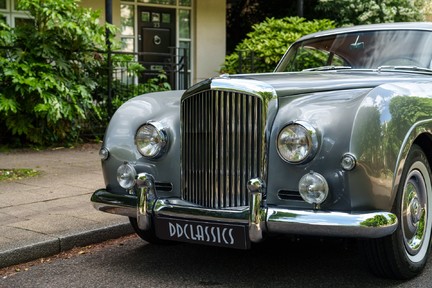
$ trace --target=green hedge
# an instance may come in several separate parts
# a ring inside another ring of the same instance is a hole
[[[315,32],[335,28],[334,23],[328,19],[308,21],[306,19],[297,17],[288,17],[280,19],[268,18],[263,22],[253,26],[253,30],[247,34],[247,38],[237,45],[235,52],[226,56],[224,64],[220,72],[234,74],[238,72],[239,64],[239,53],[249,53],[253,51],[254,62],[242,69],[244,73],[253,72],[270,72],[274,70],[278,62],[291,44],[302,36]],[[252,72],[251,65],[254,68]]]

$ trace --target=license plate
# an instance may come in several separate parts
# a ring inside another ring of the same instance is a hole
[[[250,249],[250,243],[247,232],[247,225],[227,224],[223,224],[212,222],[206,222],[190,220],[182,220],[159,217],[155,219],[155,228],[157,237],[161,239],[168,240],[215,246],[227,247],[241,249]]]

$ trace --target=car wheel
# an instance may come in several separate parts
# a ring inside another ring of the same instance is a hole
[[[129,220],[132,227],[136,234],[143,240],[152,244],[165,244],[172,243],[169,241],[160,239],[157,237],[153,226],[152,226],[150,230],[146,231],[139,228],[138,226],[137,219],[129,216]]]
[[[403,171],[394,206],[393,211],[398,217],[399,224],[397,230],[391,235],[384,238],[376,239],[370,239],[361,241],[362,247],[368,263],[374,273],[383,277],[399,279],[409,279],[419,274],[423,269],[426,263],[430,249],[432,213],[431,169],[425,154],[419,146],[414,145],[409,152]]]

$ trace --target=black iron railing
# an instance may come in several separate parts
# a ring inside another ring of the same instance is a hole
[[[171,90],[180,90],[187,89],[190,84],[190,77],[188,53],[188,48],[178,48],[174,47],[170,49],[170,53],[125,52],[115,51],[107,52],[107,57],[109,70],[106,89],[107,89],[108,102],[112,101],[120,92],[123,99],[126,95],[130,98],[150,91],[152,86],[155,81],[149,79],[160,79],[161,75],[164,75],[162,80],[169,84]],[[140,64],[145,70],[137,70],[137,64]]]
[[[125,79],[125,77],[131,77],[131,71],[130,66],[138,63],[145,67],[145,70],[141,71],[133,83],[141,83],[146,79],[156,76],[162,72],[167,75],[168,81],[172,88],[177,90],[186,89],[189,85],[189,76],[188,49],[184,48],[174,48],[170,48],[170,53],[158,53],[136,52],[124,52],[114,51],[110,52],[112,56],[112,63],[108,64],[113,68],[113,79]],[[123,61],[116,61],[114,57],[119,55],[130,56],[133,60]],[[145,57],[150,57],[153,59],[164,59],[161,61],[146,61]]]

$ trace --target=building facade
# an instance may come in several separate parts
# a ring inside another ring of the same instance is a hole
[[[142,57],[144,61],[150,63],[148,68],[157,70],[160,62],[157,55],[151,55],[175,50],[176,54],[187,56],[188,81],[190,85],[211,77],[217,76],[225,57],[226,37],[226,0],[110,0],[112,7],[106,7],[107,1],[99,0],[81,0],[81,6],[101,10],[101,22],[105,21],[106,10],[112,8],[112,23],[121,29],[119,37],[122,43],[124,51],[132,52],[149,53]]]
[[[218,75],[220,68],[224,61],[226,48],[226,0],[81,0],[80,6],[101,11],[101,23],[105,23],[107,13],[111,15],[112,24],[116,25],[120,31],[118,37],[121,41],[123,51],[144,53],[140,60],[149,63],[147,69],[160,70],[161,65],[157,63],[171,60],[153,54],[173,53],[180,57],[186,56],[187,61],[186,65],[188,86],[194,84],[204,79]],[[18,0],[0,0],[0,13],[8,24],[14,27],[25,21],[32,21],[27,12],[16,9]]]

